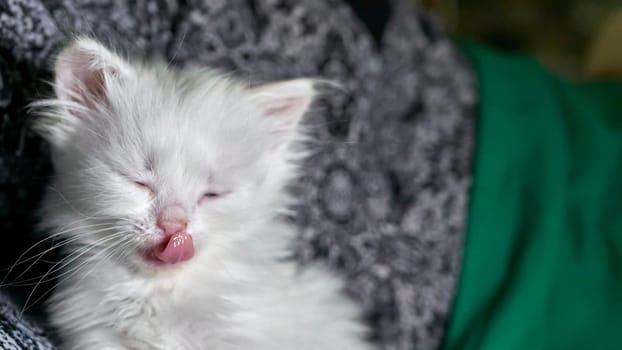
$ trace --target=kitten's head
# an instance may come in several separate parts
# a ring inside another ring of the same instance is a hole
[[[161,65],[143,65],[131,63],[91,39],[77,39],[60,53],[55,64],[55,99],[35,103],[43,116],[36,128],[51,143],[56,174],[47,198],[43,213],[46,225],[65,231],[80,244],[95,247],[93,251],[102,258],[115,254],[147,264],[172,265],[192,258],[195,250],[208,254],[210,250],[229,249],[238,241],[253,233],[253,228],[274,218],[286,205],[285,186],[294,173],[293,163],[300,154],[295,147],[300,136],[299,121],[311,103],[314,94],[313,81],[306,79],[285,81],[254,87],[208,69],[177,70]]]

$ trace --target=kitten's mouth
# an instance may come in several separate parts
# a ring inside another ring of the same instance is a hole
[[[186,261],[192,258],[194,254],[194,246],[192,236],[185,232],[179,232],[165,238],[159,243],[148,250],[145,256],[145,259],[150,262],[157,265],[171,265]]]

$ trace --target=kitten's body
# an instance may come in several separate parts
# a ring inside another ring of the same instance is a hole
[[[51,316],[66,349],[203,349],[216,350],[341,349],[368,349],[356,306],[340,294],[340,281],[318,267],[299,268],[289,258],[288,245],[294,237],[294,229],[286,225],[281,218],[290,201],[285,187],[295,174],[295,162],[301,151],[295,147],[296,125],[311,101],[313,88],[309,80],[297,80],[252,88],[205,70],[174,71],[160,66],[132,66],[91,40],[80,40],[60,53],[56,66],[57,98],[38,105],[51,108],[39,129],[53,145],[54,164],[58,172],[44,202],[43,225],[68,242],[68,256],[63,262],[59,286],[51,300]],[[172,238],[185,238],[179,245]]]
[[[339,295],[339,284],[324,271],[313,269],[297,272],[291,263],[278,262],[275,256],[267,256],[261,241],[250,243],[238,253],[246,256],[226,257],[224,261],[202,265],[198,263],[179,272],[139,278],[113,263],[106,263],[87,275],[77,274],[57,292],[51,304],[54,324],[61,329],[68,349],[210,349],[220,350],[237,349],[271,350],[278,349],[365,349],[360,339],[360,326],[354,323],[356,309]],[[279,228],[275,226],[263,235],[273,235]],[[290,229],[280,228],[286,236]]]

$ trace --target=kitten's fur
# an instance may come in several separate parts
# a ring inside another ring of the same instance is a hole
[[[368,349],[356,306],[340,294],[341,284],[326,271],[315,267],[301,269],[285,258],[295,231],[280,219],[290,200],[285,187],[296,173],[295,163],[301,157],[299,121],[314,98],[314,82],[305,78],[253,87],[208,69],[177,70],[163,65],[130,63],[91,39],[75,40],[59,54],[55,67],[56,98],[36,103],[43,115],[37,128],[52,144],[56,175],[46,196],[42,212],[43,226],[71,242],[60,283],[50,302],[51,316],[66,349],[199,349],[206,350],[245,349],[261,350],[290,349]],[[166,266],[155,266],[144,259],[145,250],[163,237],[155,222],[159,209],[174,202],[188,212],[187,232],[193,236],[195,255],[190,260]]]

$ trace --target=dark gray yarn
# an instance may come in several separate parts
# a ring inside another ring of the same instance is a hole
[[[52,349],[52,344],[45,336],[41,328],[26,320],[21,317],[17,307],[10,301],[4,295],[0,294],[0,349],[7,350],[42,349]]]
[[[472,113],[475,100],[472,72],[432,19],[405,1],[392,1],[389,23],[378,45],[348,7],[339,0],[246,0],[132,1],[98,0],[75,1],[57,0],[6,0],[0,3],[0,113],[3,122],[0,137],[0,216],[5,226],[5,235],[25,235],[31,228],[30,214],[38,201],[48,168],[44,145],[28,130],[23,105],[45,88],[40,79],[50,77],[45,65],[68,34],[89,33],[133,55],[161,58],[176,64],[212,65],[263,81],[298,76],[324,77],[340,82],[346,91],[333,91],[318,102],[307,122],[315,138],[312,155],[304,167],[303,177],[293,188],[300,200],[293,219],[302,229],[294,251],[301,262],[323,261],[345,277],[348,294],[363,305],[374,334],[374,341],[383,349],[435,349],[440,342],[453,297],[460,263],[473,137]],[[0,344],[1,348],[50,349],[40,333],[10,317],[12,309],[0,298]],[[23,342],[31,337],[40,341]]]

